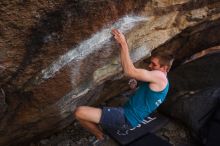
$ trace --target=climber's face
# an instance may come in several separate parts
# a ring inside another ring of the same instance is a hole
[[[150,60],[150,64],[148,66],[150,71],[157,70],[159,70],[163,72],[168,72],[168,66],[164,65],[161,65],[160,62],[159,58],[155,57],[152,57]]]
[[[155,57],[154,57],[150,59],[150,64],[148,65],[149,69],[149,70],[153,71],[151,70],[158,70],[160,68],[159,59]]]

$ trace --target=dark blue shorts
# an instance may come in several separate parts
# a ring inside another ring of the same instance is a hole
[[[103,107],[102,112],[102,113],[100,121],[100,125],[104,128],[109,128],[126,129],[131,129],[132,127],[128,120],[126,118],[124,114],[124,109],[121,107]]]

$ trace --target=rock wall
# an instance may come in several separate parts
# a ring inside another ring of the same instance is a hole
[[[1,13],[0,18],[0,73],[1,87],[4,93],[2,97],[1,101],[5,101],[3,105],[4,110],[1,110],[0,117],[0,145],[7,145],[14,144],[28,140],[32,138],[46,135],[65,127],[73,121],[72,111],[79,105],[86,105],[98,103],[119,93],[126,89],[125,84],[126,80],[123,76],[122,70],[118,56],[118,46],[115,42],[110,32],[112,28],[118,28],[125,34],[129,45],[132,59],[137,66],[140,61],[147,58],[152,50],[168,52],[174,54],[176,58],[176,66],[193,54],[201,50],[214,46],[219,45],[220,2],[216,0],[203,0],[199,1],[187,0],[170,1],[166,0],[141,0],[81,1],[64,1],[60,0],[54,1],[8,1],[4,0],[0,2],[0,9]]]
[[[215,111],[220,104],[220,96],[219,91],[220,93],[219,71],[220,63],[219,61],[220,53],[215,53],[213,54],[209,54],[194,61],[186,63],[178,67],[169,74],[171,88],[169,92],[169,96],[160,108],[160,111],[181,122],[185,124],[190,130],[192,135],[201,143],[205,144],[206,143],[205,139],[207,135],[207,131],[204,130],[206,125],[210,126],[207,123],[213,115]]]

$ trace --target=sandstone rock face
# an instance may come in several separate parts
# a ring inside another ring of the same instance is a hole
[[[125,79],[123,76],[118,54],[118,46],[113,39],[111,33],[111,28],[118,28],[126,35],[133,62],[137,63],[149,56],[151,51],[155,49],[174,54],[177,60],[176,66],[193,54],[199,51],[219,44],[220,24],[220,16],[219,12],[220,2],[217,0],[203,0],[199,1],[187,0],[170,1],[166,0],[161,1],[157,0],[125,0],[119,1],[115,0],[107,1],[82,1],[78,0],[70,1],[57,0],[52,2],[50,1],[8,1],[2,0],[0,4],[1,15],[0,16],[0,81],[1,87],[5,95],[3,97],[4,110],[1,110],[0,117],[0,145],[6,145],[15,144],[36,137],[45,135],[63,128],[73,121],[72,111],[79,105],[88,105],[100,102],[125,90]]]

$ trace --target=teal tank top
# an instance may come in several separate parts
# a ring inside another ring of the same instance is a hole
[[[124,109],[125,116],[132,126],[133,127],[135,127],[144,120],[145,116],[146,117],[156,109],[164,100],[167,94],[169,87],[169,81],[167,84],[165,88],[161,91],[157,92],[150,89],[149,84],[148,82],[141,82],[138,89],[137,90],[133,96],[131,97],[130,98],[123,107]]]

